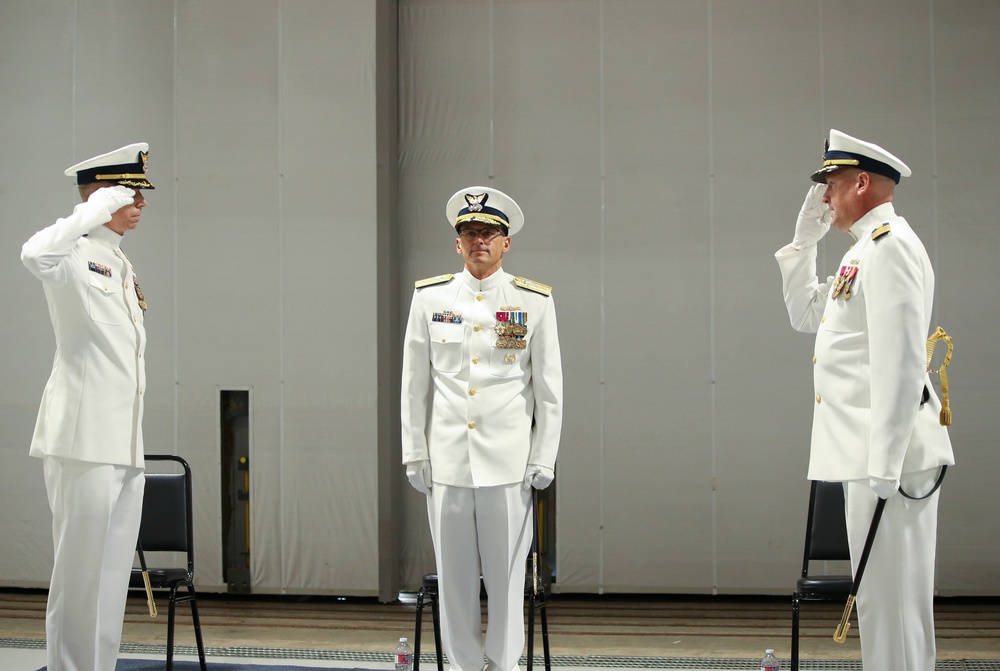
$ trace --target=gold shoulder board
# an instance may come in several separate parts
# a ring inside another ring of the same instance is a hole
[[[873,231],[872,236],[873,241],[877,241],[883,236],[890,232],[890,223],[886,223],[879,226]]]
[[[550,296],[552,291],[552,287],[523,277],[515,277],[514,281],[517,286],[546,296]]]
[[[452,274],[444,274],[415,281],[414,284],[416,289],[447,282],[453,279],[454,275]]]

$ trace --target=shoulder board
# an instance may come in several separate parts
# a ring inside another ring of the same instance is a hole
[[[884,223],[876,228],[873,232],[872,237],[873,241],[877,241],[882,237],[890,233],[890,223]]]
[[[551,295],[552,287],[523,277],[515,277],[514,281],[517,286],[543,295],[547,297]]]
[[[453,274],[444,274],[415,281],[414,285],[416,289],[447,282],[452,280],[454,276]]]

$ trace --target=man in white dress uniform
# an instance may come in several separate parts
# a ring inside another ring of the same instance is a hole
[[[896,214],[892,203],[895,186],[912,171],[899,159],[878,146],[831,129],[822,167],[811,178],[819,183],[808,192],[797,221],[793,241],[775,254],[782,275],[784,296],[792,326],[799,331],[817,333],[813,360],[815,401],[808,479],[844,482],[852,563],[856,571],[878,498],[888,499],[857,597],[863,664],[870,671],[933,671],[935,663],[933,600],[939,476],[954,460],[941,406],[927,373],[926,346],[932,313],[934,276],[925,248],[905,219]],[[817,243],[831,226],[852,236],[854,242],[839,264],[837,274],[821,281],[816,274]]]
[[[54,564],[49,589],[46,621],[47,671],[113,671],[117,661],[128,585],[140,521],[144,482],[143,443],[141,425],[145,389],[143,317],[146,305],[132,265],[119,246],[124,234],[136,228],[146,201],[140,190],[153,188],[145,176],[148,145],[138,142],[67,168],[66,175],[76,177],[82,201],[71,214],[32,236],[22,247],[21,261],[42,282],[57,345],[52,371],[45,387],[29,453],[42,459],[47,494],[53,517]]]
[[[402,456],[411,485],[427,496],[430,527],[436,556],[443,645],[453,671],[482,671],[484,648],[481,631],[480,574],[488,594],[485,668],[495,671],[516,670],[524,641],[523,617],[525,564],[533,533],[530,521],[530,488],[543,489],[552,483],[561,430],[562,406],[562,375],[555,309],[550,286],[505,273],[500,264],[523,222],[523,213],[512,199],[498,190],[476,186],[458,191],[447,203],[446,218],[458,235],[454,245],[466,264],[462,273],[443,275],[416,282],[405,335],[402,382]]]

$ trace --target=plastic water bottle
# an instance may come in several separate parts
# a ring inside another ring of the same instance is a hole
[[[779,663],[774,654],[774,649],[766,649],[765,654],[760,664],[760,671],[780,671]]]
[[[394,652],[395,671],[411,671],[413,660],[413,650],[406,637],[399,638],[399,643]]]

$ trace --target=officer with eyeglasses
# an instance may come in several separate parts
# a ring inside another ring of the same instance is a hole
[[[443,647],[454,671],[482,671],[484,651],[488,671],[516,670],[524,643],[523,607],[525,563],[532,539],[530,488],[543,489],[553,481],[562,421],[562,372],[552,287],[506,273],[500,265],[524,219],[516,201],[496,189],[476,186],[458,191],[447,203],[446,218],[457,233],[455,248],[464,261],[463,271],[416,281],[405,335],[401,403],[403,460],[411,486],[427,496],[429,522],[436,558]],[[489,597],[485,650],[481,632],[480,575]]]

